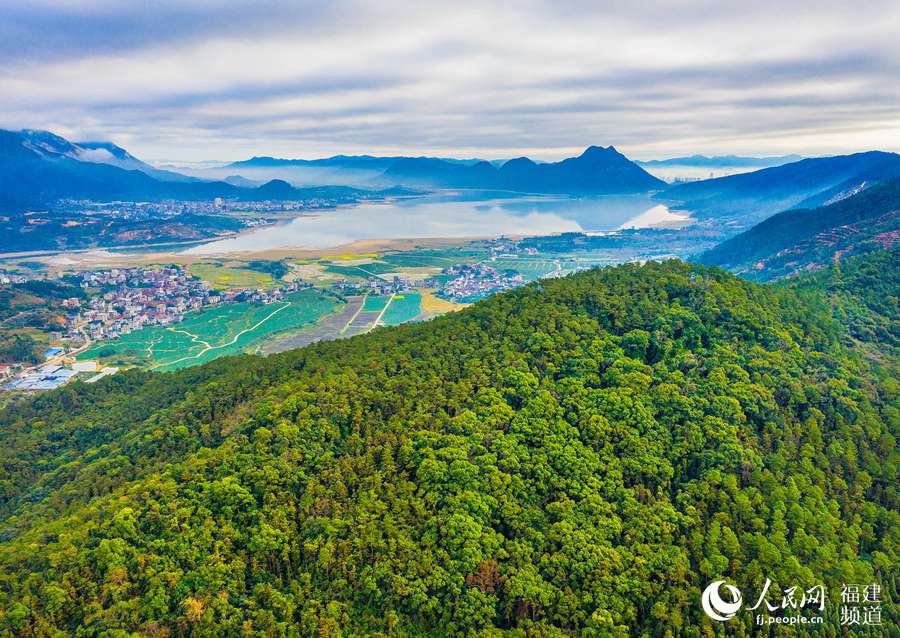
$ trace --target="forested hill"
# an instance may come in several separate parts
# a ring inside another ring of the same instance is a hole
[[[671,262],[591,271],[498,295],[457,314],[269,357],[229,358],[168,375],[127,371],[92,386],[72,385],[0,413],[0,633],[25,636],[658,636],[759,635],[748,610],[717,626],[699,610],[700,591],[712,580],[726,577],[752,595],[771,577],[774,591],[823,583],[830,587],[825,626],[779,629],[779,635],[836,635],[841,583],[881,583],[884,594],[883,636],[893,635],[896,579],[898,394],[896,361],[887,349],[878,360],[833,316],[826,278],[801,290],[752,284],[716,269]],[[884,306],[862,303],[859,311],[877,315]],[[841,294],[853,296],[852,279],[841,282]]]
[[[678,202],[678,206],[693,211],[697,218],[714,218],[723,222],[730,221],[746,228],[776,213],[793,208],[814,208],[894,177],[900,177],[900,154],[871,151],[843,156],[808,158],[801,161],[751,172],[675,185],[657,197]]]
[[[865,190],[853,196],[829,205],[811,209],[788,210],[775,215],[704,253],[699,259],[703,263],[728,268],[744,276],[764,281],[822,268],[842,256],[879,250],[900,241],[900,179],[895,178]]]
[[[900,246],[895,245],[892,249],[854,257],[833,263],[826,269],[810,276],[798,277],[782,284],[804,296],[804,302],[809,303],[818,296],[824,296],[833,313],[847,328],[846,336],[877,360],[897,352],[900,347]]]

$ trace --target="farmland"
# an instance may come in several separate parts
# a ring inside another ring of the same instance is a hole
[[[216,258],[186,264],[183,269],[226,295],[254,289],[261,294],[298,281],[313,288],[289,294],[282,300],[266,299],[213,305],[183,315],[183,321],[155,323],[125,334],[116,329],[117,338],[93,335],[95,342],[77,356],[81,359],[98,359],[101,364],[119,367],[136,366],[158,371],[168,371],[212,360],[217,357],[244,352],[276,352],[322,340],[350,337],[380,327],[428,318],[463,307],[439,292],[453,276],[450,268],[462,265],[489,267],[499,272],[514,271],[527,281],[567,274],[609,260],[601,252],[520,252],[511,247],[472,242],[463,246],[435,249],[417,247],[407,251],[363,252],[278,260]],[[38,344],[49,341],[35,338]]]
[[[369,295],[366,299],[363,306],[363,312],[381,312],[388,303],[391,298],[391,295]]]
[[[381,321],[384,325],[396,325],[410,321],[416,318],[421,313],[421,303],[422,299],[420,294],[408,293],[403,295],[394,295],[389,305],[382,316]]]
[[[385,263],[377,261],[367,261],[361,264],[348,265],[329,263],[326,264],[326,270],[344,277],[355,277],[366,278],[392,272],[397,269]]]
[[[323,258],[316,263],[327,272],[342,277],[354,277],[363,279],[397,273],[422,276],[429,275],[437,275],[442,269],[455,264],[476,262],[484,258],[485,252],[471,249],[444,249],[442,250],[418,250],[381,254],[368,254],[333,256]]]
[[[115,365],[137,365],[160,371],[172,370],[209,361],[219,356],[257,350],[261,343],[276,334],[299,330],[335,311],[343,304],[316,290],[303,290],[286,296],[283,302],[268,304],[240,303],[212,308],[188,314],[182,322],[169,326],[154,326],[141,329],[110,341],[95,345],[80,355],[80,359],[99,359],[104,363]]]
[[[190,273],[209,283],[216,289],[222,289],[233,287],[266,288],[273,286],[275,282],[269,273],[243,268],[223,265],[216,263],[197,263],[190,266]]]

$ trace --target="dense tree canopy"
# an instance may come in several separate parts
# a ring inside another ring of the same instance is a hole
[[[896,596],[898,383],[893,348],[856,347],[884,330],[883,305],[852,301],[863,323],[843,323],[853,286],[823,278],[800,289],[751,284],[721,271],[674,262],[628,265],[541,282],[492,298],[454,315],[268,357],[234,357],[170,374],[126,372],[89,387],[79,383],[10,407],[0,415],[0,630],[12,636],[463,636],[757,636],[750,611],[717,625],[699,611],[699,592],[714,578],[726,578],[756,589],[769,577],[775,587],[828,585],[830,622],[813,629],[779,628],[779,632],[836,636],[839,584],[879,582],[887,599]],[[885,605],[883,632],[892,632],[891,606]],[[896,282],[882,284],[896,301]],[[843,306],[828,300],[839,289]]]

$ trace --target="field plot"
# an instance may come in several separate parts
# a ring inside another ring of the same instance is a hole
[[[267,273],[249,269],[232,267],[210,263],[199,263],[188,266],[190,273],[209,283],[215,288],[222,289],[233,287],[264,288],[271,287],[274,283],[271,275]]]
[[[314,290],[304,290],[288,295],[283,302],[264,305],[242,303],[206,309],[187,315],[185,320],[175,325],[147,327],[108,342],[96,345],[78,356],[83,359],[99,358],[106,363],[124,365],[142,365],[151,369],[165,371],[206,362],[221,356],[256,350],[262,342],[275,334],[295,330],[312,323],[334,311],[339,302]]]
[[[368,332],[375,326],[375,323],[381,314],[381,311],[368,312],[366,311],[360,311],[351,322],[342,335],[344,337],[349,337]]]
[[[338,264],[322,262],[326,267],[326,271],[334,273],[344,277],[357,277],[367,279],[374,276],[379,277],[380,275],[394,271],[394,267],[388,264],[379,262],[368,262],[360,264]]]
[[[423,290],[421,294],[421,312],[426,316],[430,317],[450,312],[455,312],[469,305],[458,303],[436,296],[433,290]]]
[[[396,325],[410,321],[419,316],[421,312],[421,303],[422,299],[420,294],[411,293],[407,293],[402,295],[395,295],[382,316],[381,323],[385,325]]]
[[[322,317],[318,322],[299,331],[280,336],[262,345],[262,352],[269,354],[302,347],[318,341],[336,339],[344,336],[344,330],[362,307],[363,297],[350,297],[340,311]]]
[[[483,264],[492,266],[498,270],[514,270],[523,276],[526,281],[533,281],[557,273],[562,270],[559,262],[555,259],[543,257],[539,258],[529,257],[527,258],[500,258],[493,261],[486,260]]]
[[[444,250],[414,250],[380,255],[368,254],[325,257],[318,262],[327,272],[344,277],[356,277],[364,279],[392,274],[404,274],[408,276],[425,276],[438,274],[443,268],[461,263],[472,263],[484,257],[484,252],[480,251],[453,249]]]
[[[366,297],[363,309],[364,312],[381,312],[391,299],[391,295],[373,295],[371,294]]]
[[[406,268],[433,268],[442,269],[455,264],[475,262],[484,255],[480,252],[456,250],[421,250],[383,255],[380,260],[395,267]]]

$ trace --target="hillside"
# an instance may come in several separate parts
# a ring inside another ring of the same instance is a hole
[[[657,196],[671,202],[678,207],[692,211],[698,219],[716,219],[745,229],[773,214],[795,207],[816,207],[844,197],[869,187],[882,180],[900,176],[900,155],[876,151],[849,155],[806,159],[801,161],[741,174],[675,185]]]
[[[15,363],[35,364],[43,360],[42,355],[50,340],[49,333],[51,329],[60,329],[64,324],[67,313],[62,303],[66,299],[75,297],[81,299],[85,297],[84,291],[70,280],[51,281],[33,280],[24,283],[0,284],[0,365]]]
[[[76,142],[76,145],[81,150],[76,158],[82,161],[87,161],[95,163],[110,164],[126,170],[138,170],[161,181],[188,182],[197,181],[197,178],[188,176],[172,171],[158,169],[137,158],[121,147],[109,142],[96,141]]]
[[[82,147],[49,132],[28,130],[16,132],[0,130],[0,204],[12,210],[21,210],[31,206],[45,206],[60,198],[102,200],[154,201],[163,199],[208,200],[217,197],[251,200],[263,199],[275,192],[280,199],[293,200],[322,197],[358,197],[370,192],[345,186],[319,186],[311,188],[295,188],[278,180],[253,188],[247,188],[220,181],[205,181],[169,172],[152,169],[117,146],[105,143],[89,142]]]
[[[793,275],[799,272],[818,269],[843,256],[877,250],[900,241],[900,179],[892,179],[850,197],[829,205],[811,209],[788,210],[772,216],[750,229],[724,242],[700,256],[699,262],[727,268],[754,279],[767,280]]]
[[[775,589],[824,582],[829,588],[828,622],[837,625],[837,593],[842,582],[889,583],[897,563],[897,387],[891,368],[873,367],[855,350],[847,329],[832,316],[823,281],[804,291],[756,285],[715,269],[672,262],[591,271],[532,284],[438,319],[272,356],[228,358],[173,374],[122,373],[93,386],[75,384],[0,412],[0,627],[13,636],[98,635],[422,636],[701,636],[721,632],[698,608],[700,590],[722,576],[755,590],[769,576]],[[757,635],[749,610],[728,623],[729,636]],[[893,606],[884,605],[884,626],[893,627]]]
[[[796,292],[809,296],[823,294],[834,313],[848,329],[847,336],[857,344],[862,344],[870,356],[877,360],[884,360],[884,354],[900,352],[900,246],[895,245],[892,249],[863,255],[853,256],[831,265],[826,269],[809,276],[800,277],[781,283]]]
[[[579,156],[552,163],[537,163],[525,157],[509,160],[498,167],[485,160],[474,164],[452,163],[445,160],[430,158],[404,158],[391,165],[384,174],[390,181],[412,186],[454,188],[498,189],[525,192],[558,193],[621,193],[644,192],[663,188],[665,183],[651,175],[612,147],[591,146]]]

